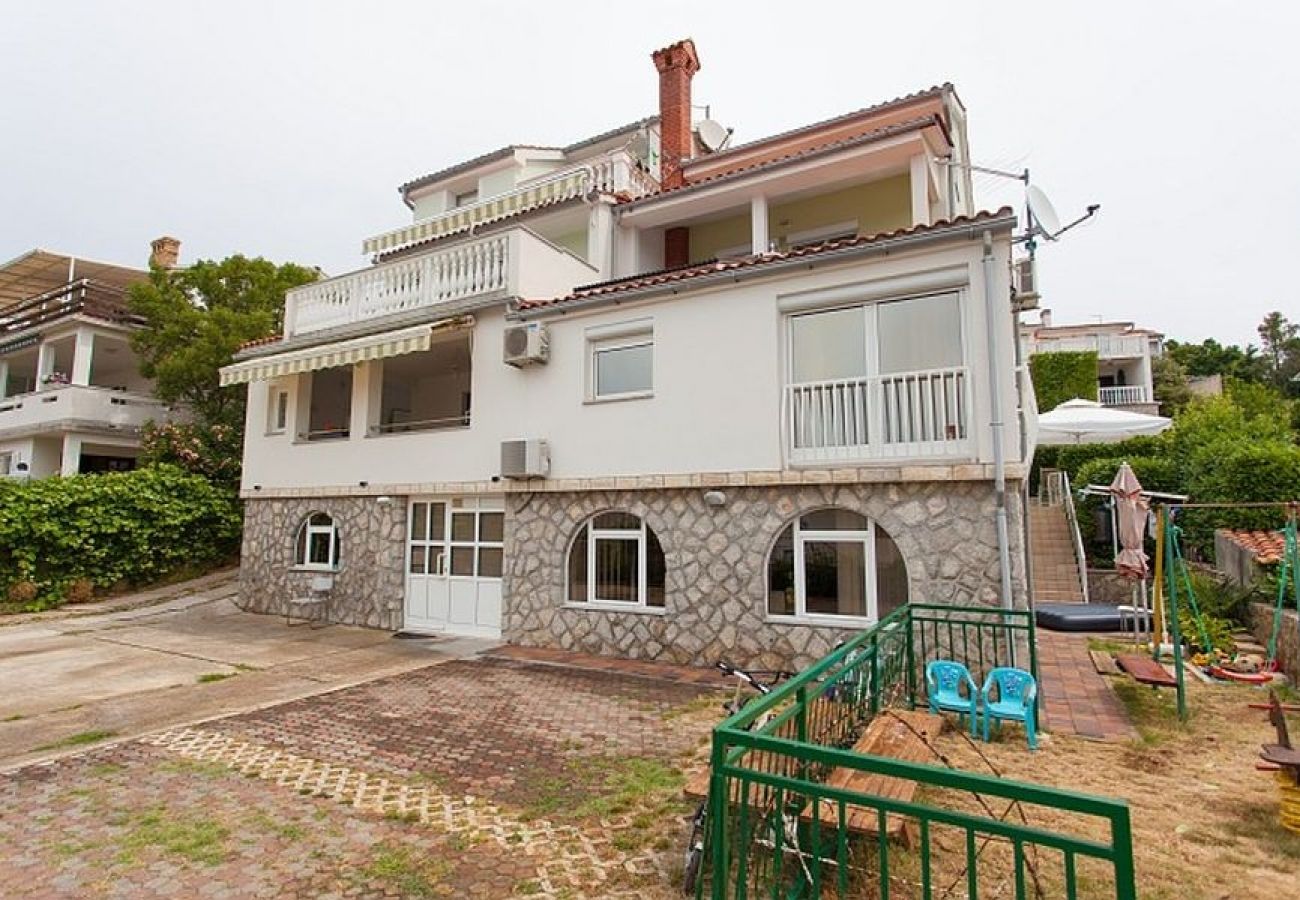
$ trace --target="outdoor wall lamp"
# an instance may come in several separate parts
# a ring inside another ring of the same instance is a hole
[[[712,507],[721,507],[725,505],[726,501],[726,496],[724,492],[716,490],[712,490],[705,493],[703,497],[705,504]]]

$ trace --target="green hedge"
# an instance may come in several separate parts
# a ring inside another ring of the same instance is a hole
[[[1065,401],[1076,398],[1096,400],[1098,396],[1098,354],[1094,351],[1067,351],[1036,354],[1030,357],[1029,363],[1038,409],[1043,412],[1049,411]]]
[[[0,600],[14,583],[33,581],[39,590],[39,606],[60,602],[65,586],[78,579],[89,579],[98,589],[154,581],[182,569],[208,566],[229,558],[239,549],[242,513],[235,493],[173,466],[151,466],[131,472],[49,479],[27,483],[0,482]]]
[[[1300,447],[1293,445],[1269,444],[1247,444],[1225,450],[1210,463],[1197,468],[1188,478],[1188,491],[1196,502],[1271,502],[1300,499]],[[1207,550],[1213,545],[1213,531],[1217,528],[1276,530],[1285,523],[1285,510],[1279,507],[1253,509],[1207,510],[1188,509],[1182,515],[1181,523],[1190,543]]]

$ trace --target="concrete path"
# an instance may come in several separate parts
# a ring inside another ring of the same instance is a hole
[[[209,577],[161,596],[158,604],[103,613],[44,619],[0,628],[0,769],[66,753],[89,742],[93,732],[107,741],[258,708],[469,655],[491,646],[493,642],[443,639],[395,640],[386,632],[339,626],[320,628],[285,625],[283,618],[245,613],[234,605],[238,584],[230,572],[224,577]]]

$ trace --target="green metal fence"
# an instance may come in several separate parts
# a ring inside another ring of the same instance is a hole
[[[992,776],[854,752],[850,748],[871,720],[892,710],[925,707],[924,664],[933,658],[964,661],[979,684],[994,666],[1017,665],[1038,674],[1031,612],[914,603],[899,610],[722,723],[714,732],[704,872],[696,896],[716,900],[908,897],[923,900],[999,896],[1136,898],[1128,804]],[[850,771],[888,778],[879,794],[853,790]]]

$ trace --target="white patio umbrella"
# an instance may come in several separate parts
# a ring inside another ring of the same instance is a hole
[[[1038,418],[1039,442],[1045,445],[1079,443],[1106,443],[1117,442],[1134,436],[1159,434],[1171,425],[1170,418],[1127,411],[1103,406],[1097,402],[1076,398],[1063,403]]]

